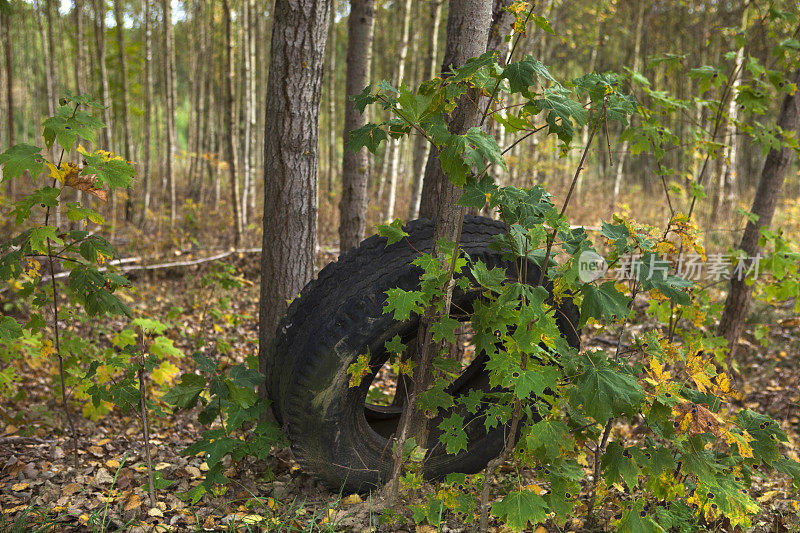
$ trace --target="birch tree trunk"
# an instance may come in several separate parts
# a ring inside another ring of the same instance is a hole
[[[133,154],[131,128],[129,114],[129,93],[128,86],[127,65],[125,49],[125,41],[124,14],[122,0],[114,0],[113,7],[116,26],[116,37],[118,49],[118,55],[120,79],[122,91],[122,105],[123,139],[124,143],[123,148],[123,154],[126,161],[132,161]],[[132,197],[132,187],[127,187],[127,197],[125,205],[125,220],[129,223],[132,219],[133,214]]]
[[[394,212],[396,200],[397,188],[397,184],[399,176],[399,166],[401,151],[401,147],[399,139],[390,139],[389,144],[391,157],[389,165],[388,179],[388,183],[387,207],[383,219],[388,222],[394,218]],[[405,0],[404,4],[402,20],[402,31],[397,60],[398,64],[395,80],[397,86],[404,82],[405,74],[405,66],[410,39],[410,24],[412,3],[411,0]]]
[[[243,226],[247,224],[250,213],[249,206],[252,178],[252,162],[251,158],[252,148],[252,127],[251,116],[253,112],[252,99],[253,57],[251,47],[251,40],[252,36],[251,29],[252,24],[250,2],[248,1],[242,6],[242,44],[243,67],[244,73],[242,82],[243,92],[243,133],[242,152],[243,180],[241,209],[242,213],[241,217]]]
[[[237,144],[236,139],[237,117],[234,88],[235,76],[234,49],[234,38],[232,30],[232,16],[229,0],[222,0],[226,41],[226,62],[227,72],[224,103],[225,109],[226,149],[226,158],[229,170],[231,204],[234,227],[234,246],[238,247],[241,241],[242,227],[242,220],[240,212],[240,201],[237,171]]]
[[[15,145],[14,114],[14,109],[13,90],[14,82],[12,58],[11,42],[11,7],[10,6],[0,6],[0,31],[2,34],[2,39],[4,51],[4,65],[6,88],[6,111],[5,115],[6,121],[6,131],[5,148]],[[16,180],[8,180],[7,189],[10,203],[14,201],[14,185]]]
[[[640,0],[637,13],[632,67],[633,71],[638,72],[641,67],[641,54],[642,32],[644,24],[644,15],[647,2]],[[616,209],[622,182],[625,162],[626,163],[629,144],[626,139],[622,145],[619,153],[612,196],[612,209]]]
[[[173,40],[172,13],[170,0],[162,0],[163,18],[163,70],[165,78],[165,130],[164,134],[165,142],[165,173],[168,199],[170,228],[174,227],[176,216],[176,192],[174,170],[175,140],[175,125],[174,121],[175,115],[175,68]]]
[[[325,48],[330,12],[330,0],[276,0],[274,10],[269,73],[267,83],[264,164],[264,201],[259,330],[259,370],[267,376],[269,351],[278,322],[285,312],[288,303],[313,276],[316,240],[318,137],[321,84],[325,57]]]
[[[338,5],[337,0],[331,0],[331,16],[328,43],[329,57],[328,74],[329,78],[328,82],[330,93],[328,100],[328,160],[326,176],[326,191],[329,195],[333,190],[333,183],[335,175],[335,169],[337,166],[337,139],[336,116],[337,75],[336,64],[336,16]]]
[[[711,215],[711,221],[723,219],[729,213],[735,199],[736,172],[738,156],[738,142],[736,122],[738,118],[738,104],[736,100],[737,88],[741,83],[744,69],[745,57],[745,43],[737,49],[734,61],[734,77],[731,88],[727,109],[727,115],[723,142],[725,146],[721,163],[722,167],[719,176],[718,186],[715,197],[715,205]],[[741,26],[742,31],[746,30],[747,24],[747,6],[745,6],[742,13]]]
[[[144,119],[143,148],[142,177],[143,199],[141,217],[142,223],[146,219],[150,205],[151,187],[151,136],[152,114],[152,79],[152,19],[151,0],[142,0],[142,6],[144,30],[144,44],[145,48],[144,55]]]
[[[764,163],[755,197],[750,211],[759,217],[757,221],[748,220],[738,248],[748,257],[754,257],[762,251],[758,243],[761,228],[769,228],[782,187],[787,170],[795,158],[791,148],[784,147],[779,150],[771,149],[768,154]],[[743,330],[752,298],[752,287],[747,285],[744,279],[740,280],[732,276],[729,291],[717,333],[726,339],[729,347],[728,366],[732,363],[739,338]],[[778,127],[787,132],[794,132],[796,136],[800,130],[800,91],[796,91],[792,94],[788,94],[784,97],[777,122]],[[800,68],[792,76],[794,84],[800,85]]]
[[[422,135],[415,138],[413,153],[413,169],[411,178],[413,181],[412,190],[408,214],[408,220],[414,220],[419,216],[424,168],[430,147],[428,142]],[[422,81],[431,79],[437,60],[438,39],[441,14],[442,0],[430,0],[430,21],[428,26],[429,32],[427,39],[428,43],[428,49],[424,60],[422,76]]]
[[[427,443],[427,419],[424,413],[415,407],[417,396],[429,387],[431,379],[430,364],[437,347],[432,341],[431,326],[437,318],[429,309],[422,319],[416,341],[419,347],[413,378],[413,386],[405,405],[399,424],[393,457],[394,463],[392,477],[386,488],[386,497],[392,503],[398,495],[404,444],[412,436],[417,443]],[[486,49],[492,16],[492,3],[481,0],[462,0],[449,5],[447,29],[447,39],[441,72],[445,74],[455,67],[461,66],[470,58],[480,56]],[[460,189],[454,186],[443,172],[436,149],[432,148],[428,159],[423,185],[421,212],[423,217],[436,219],[433,242],[438,243],[442,238],[453,243],[459,240],[463,211],[456,203],[460,195]],[[460,98],[455,109],[447,120],[448,130],[455,134],[463,134],[471,127],[479,126],[482,112],[473,104],[481,96],[473,89]],[[445,302],[444,314],[449,315],[449,304]],[[433,256],[438,255],[438,245],[434,244]]]
[[[344,104],[345,113],[344,118],[343,145],[342,196],[339,204],[340,214],[339,236],[341,253],[359,244],[365,234],[369,175],[369,158],[367,150],[363,148],[355,153],[347,147],[350,132],[364,125],[367,121],[366,115],[360,113],[349,99],[351,95],[357,94],[369,83],[375,15],[375,0],[351,0],[348,24],[348,39],[346,85]]]

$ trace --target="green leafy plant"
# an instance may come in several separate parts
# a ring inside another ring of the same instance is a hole
[[[700,285],[672,273],[667,253],[685,249],[703,251],[690,215],[703,189],[692,188],[687,215],[672,209],[665,228],[646,227],[621,216],[603,224],[598,242],[593,242],[582,228],[572,228],[565,213],[593,139],[614,120],[624,125],[637,107],[644,120],[625,134],[636,151],[650,150],[660,160],[664,145],[678,140],[657,121],[663,109],[674,111],[688,104],[647,89],[657,113],[621,90],[625,77],[592,73],[560,84],[542,63],[530,56],[503,66],[490,52],[414,90],[382,81],[352,98],[361,112],[369,105],[380,105],[392,118],[351,131],[350,148],[375,150],[390,137],[421,135],[434,145],[446,177],[461,190],[460,208],[491,209],[507,224],[507,233],[496,238],[495,246],[517,265],[516,278],[459,252],[459,242],[438,244],[437,252],[422,253],[412,262],[422,270],[419,287],[409,290],[394,288],[386,292],[385,312],[402,321],[414,315],[436,318],[431,329],[435,353],[430,369],[408,368],[404,373],[430,372],[429,387],[410,398],[429,418],[457,404],[474,416],[479,405],[486,407],[483,423],[489,429],[506,424],[508,437],[504,451],[473,484],[481,490],[480,516],[483,531],[490,513],[518,532],[551,516],[560,525],[579,512],[594,520],[598,500],[620,509],[613,526],[624,531],[690,529],[727,522],[746,528],[759,505],[747,492],[756,469],[767,467],[786,473],[800,485],[800,464],[781,453],[788,438],[771,418],[732,406],[738,396],[715,356],[726,349],[715,336],[677,328],[683,312],[698,321],[708,308],[708,295]],[[483,114],[515,137],[510,147],[541,131],[558,138],[562,155],[568,153],[577,131],[587,127],[589,134],[569,191],[559,209],[543,187],[520,188],[497,185],[487,172],[492,166],[505,171],[504,149],[493,136],[475,126],[462,135],[448,130],[446,117],[468,91],[489,99]],[[470,316],[475,353],[486,353],[491,390],[454,398],[445,391],[462,367],[448,358],[459,322],[450,315],[449,298],[456,275],[459,289],[479,293]],[[561,301],[573,301],[580,306],[580,324],[599,324],[619,336],[612,351],[571,349],[558,330],[556,316]],[[647,295],[653,316],[664,318],[666,335],[656,330],[634,337],[630,348],[621,343],[636,295]],[[513,457],[537,480],[533,488],[519,478],[496,503],[489,505],[490,479],[499,464]],[[635,257],[634,270],[617,280],[581,280],[579,259],[585,251],[599,257],[602,250],[612,269]],[[474,504],[445,496],[445,484],[441,492],[413,510],[415,520],[439,525],[443,511],[474,515]],[[441,421],[439,441],[450,454],[468,446],[463,417],[455,412]],[[725,86],[716,69],[700,67],[691,71],[705,89]],[[405,237],[400,220],[378,228],[390,245]],[[644,437],[629,443],[623,433],[613,431],[618,423],[639,427]],[[528,285],[523,274],[530,261],[542,268],[538,286]],[[365,373],[358,360],[350,369],[351,386],[357,386]],[[413,462],[405,479],[409,488],[418,488],[418,466]],[[775,259],[787,273],[794,255],[784,252]],[[517,21],[523,29],[531,13],[517,9]],[[720,141],[713,135],[704,141],[709,155]],[[393,340],[385,346],[391,354],[405,351]],[[724,100],[706,104],[723,114]],[[627,79],[646,84],[637,72]],[[553,285],[551,293],[542,286],[546,279]],[[406,450],[402,437],[393,446]],[[579,499],[582,481],[588,493]]]
[[[225,457],[237,462],[248,456],[265,460],[273,446],[284,441],[277,424],[263,419],[269,405],[268,401],[257,393],[256,388],[262,385],[265,378],[257,369],[257,358],[251,355],[245,363],[231,364],[225,359],[232,347],[223,335],[206,335],[209,318],[216,323],[238,324],[243,318],[230,309],[231,293],[245,284],[230,265],[221,264],[216,266],[200,280],[200,292],[195,299],[203,306],[203,322],[193,342],[198,349],[192,355],[198,371],[184,373],[179,380],[161,399],[177,409],[201,408],[198,417],[199,422],[207,427],[198,440],[182,451],[184,455],[202,455],[209,469],[202,484],[189,491],[186,497],[195,503],[206,493],[227,484]],[[213,355],[204,354],[203,348],[208,348]]]
[[[78,202],[67,202],[63,197],[64,190],[71,187],[103,201],[107,199],[109,190],[129,186],[135,173],[132,165],[111,153],[101,150],[88,151],[81,143],[95,143],[97,132],[105,126],[94,113],[102,106],[87,95],[76,95],[68,92],[60,101],[56,114],[43,122],[43,147],[18,143],[0,154],[3,182],[10,180],[30,181],[35,188],[15,202],[11,214],[19,232],[0,245],[0,280],[8,282],[19,298],[29,300],[32,309],[26,322],[20,324],[14,316],[3,316],[0,322],[0,339],[8,342],[42,335],[41,354],[45,357],[54,356],[58,364],[58,384],[62,406],[73,440],[76,462],[77,458],[78,437],[68,406],[70,391],[79,381],[69,369],[73,359],[65,349],[60,321],[65,319],[66,301],[81,308],[90,318],[105,315],[131,315],[130,309],[116,294],[119,289],[129,285],[128,280],[104,267],[108,260],[118,256],[108,241],[88,229],[88,225],[103,225],[104,219],[97,211]],[[70,223],[87,229],[66,229],[55,224],[57,211],[64,214]],[[60,272],[66,273],[67,283],[63,294],[56,276]],[[80,156],[81,162],[66,159],[73,148]],[[9,366],[3,379],[6,385],[14,379]],[[11,357],[11,350],[4,352],[5,360]],[[47,178],[40,177],[45,170]]]

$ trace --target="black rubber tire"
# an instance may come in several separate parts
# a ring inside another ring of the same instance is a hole
[[[409,223],[405,229],[411,236],[386,248],[385,238],[373,236],[325,267],[291,304],[279,327],[271,352],[271,365],[267,384],[275,415],[289,436],[295,457],[304,469],[334,490],[363,491],[377,487],[387,480],[391,464],[391,447],[388,439],[397,424],[398,408],[365,408],[365,398],[373,378],[388,357],[383,344],[398,334],[406,341],[416,337],[418,317],[402,323],[383,313],[386,291],[391,288],[414,289],[419,281],[420,269],[409,263],[419,252],[432,249],[433,222],[421,219]],[[430,422],[431,434],[423,473],[426,478],[439,478],[451,472],[476,473],[501,451],[507,428],[502,426],[486,433],[479,414],[463,413],[469,441],[467,450],[454,455],[447,455],[438,442],[438,419]],[[483,217],[465,217],[460,245],[471,258],[483,260],[489,268],[502,265],[516,279],[516,266],[502,260],[501,254],[489,248],[492,236],[505,232],[504,223]],[[459,395],[476,388],[488,389],[488,380],[483,370],[484,357],[478,356],[450,387],[451,394]],[[562,302],[557,318],[560,330],[572,346],[579,346],[578,309],[570,302]],[[347,368],[357,357],[370,349],[372,373],[364,378],[359,387],[349,387]],[[469,309],[476,293],[455,293],[454,302],[462,308]],[[528,267],[528,283],[538,282],[539,269],[531,263]]]

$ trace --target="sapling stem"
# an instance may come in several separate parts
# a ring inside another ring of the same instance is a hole
[[[154,507],[156,503],[156,495],[154,483],[154,477],[150,450],[149,423],[146,401],[145,351],[144,334],[142,331],[141,336],[141,343],[140,364],[138,370],[138,374],[140,390],[140,412],[142,421],[145,455],[147,465],[148,477],[148,490],[151,506]]]

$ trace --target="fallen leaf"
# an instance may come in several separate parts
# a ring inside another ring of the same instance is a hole
[[[340,501],[344,505],[351,505],[358,504],[363,502],[362,498],[357,494],[351,494]]]
[[[162,517],[164,516],[162,510],[157,507],[153,507],[148,510],[148,515],[152,517]]]
[[[101,457],[104,453],[103,449],[99,446],[94,445],[90,446],[89,446],[88,450],[91,454],[96,456],[97,457]]]
[[[113,483],[114,479],[110,474],[105,468],[100,468],[95,475],[95,482],[99,484],[108,484]]]
[[[115,469],[120,467],[120,465],[119,461],[113,459],[106,462],[105,465],[109,468]]]
[[[81,485],[74,483],[69,483],[63,487],[61,492],[62,496],[69,496],[74,494],[78,492],[82,489]]]
[[[140,507],[142,502],[140,496],[136,494],[132,494],[124,504],[124,511],[130,511],[136,509]]]
[[[29,483],[16,483],[11,486],[12,491],[18,492],[26,489],[31,486],[30,485]]]

